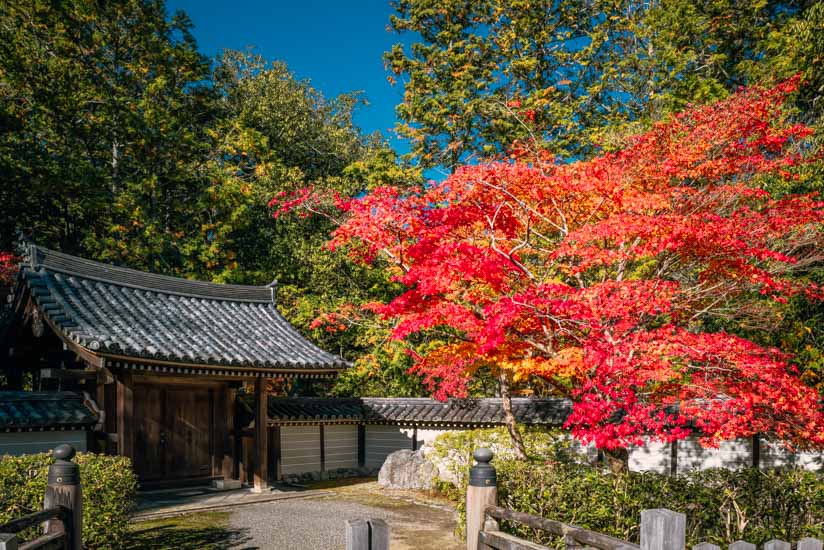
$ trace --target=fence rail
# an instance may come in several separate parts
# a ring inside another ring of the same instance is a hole
[[[476,464],[471,468],[469,485],[467,489],[466,522],[467,550],[549,550],[548,547],[499,531],[498,520],[517,523],[562,537],[567,550],[684,550],[686,535],[686,515],[666,509],[642,510],[640,521],[640,545],[625,541],[577,526],[504,508],[497,505],[497,475],[491,461],[494,455],[487,449],[478,449],[474,454]],[[824,550],[824,543],[819,539],[803,538],[794,545],[796,550]],[[794,547],[788,542],[774,539],[763,544],[763,550],[790,550]],[[756,550],[756,545],[743,541],[737,541],[729,545],[729,550]],[[719,546],[705,542],[692,546],[692,550],[721,550]]]
[[[55,462],[49,467],[47,484],[44,496],[44,509],[13,520],[0,526],[0,550],[82,550],[82,506],[79,468],[72,460],[76,453],[72,446],[63,444],[54,449]],[[29,542],[21,543],[16,534],[39,524],[43,524],[43,535]]]

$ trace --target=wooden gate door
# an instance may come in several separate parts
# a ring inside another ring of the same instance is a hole
[[[213,428],[212,414],[213,406],[211,389],[176,388],[166,390],[167,398],[169,435],[168,440],[168,461],[167,477],[178,478],[186,478],[210,476],[212,472],[212,440]]]
[[[213,439],[213,397],[211,389],[201,388],[149,385],[137,384],[134,389],[135,451],[134,461],[135,471],[141,482],[147,482],[211,476],[212,471]]]
[[[162,387],[153,385],[135,385],[133,394],[134,404],[134,433],[135,441],[133,462],[136,474],[141,482],[162,480],[165,476],[165,444],[166,432],[164,391]]]

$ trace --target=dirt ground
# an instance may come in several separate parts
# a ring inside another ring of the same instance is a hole
[[[389,524],[391,533],[391,549],[396,550],[426,549],[441,550],[457,550],[464,545],[455,535],[456,515],[449,502],[439,496],[411,491],[392,491],[381,489],[373,479],[359,479],[316,483],[307,488],[333,491],[331,495],[258,503],[228,508],[222,511],[198,512],[167,519],[132,524],[133,539],[128,548],[146,548],[176,550],[214,549],[273,550],[282,549],[335,550],[344,548],[345,521],[351,519],[382,518]]]

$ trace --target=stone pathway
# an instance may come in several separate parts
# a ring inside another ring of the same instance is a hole
[[[381,518],[390,525],[392,550],[458,550],[464,546],[453,534],[456,526],[456,515],[445,500],[409,491],[389,491],[381,489],[373,480],[325,488],[321,485],[312,490],[274,490],[260,495],[244,490],[219,492],[204,488],[160,491],[141,494],[139,520],[178,516],[184,527],[189,528],[187,524],[214,514],[214,510],[224,510],[220,538],[224,543],[213,547],[249,550],[338,550],[344,548],[345,521],[351,519]],[[190,550],[185,543],[177,546],[175,550]],[[159,524],[149,522],[146,527]]]
[[[456,525],[454,512],[441,506],[434,506],[397,497],[381,491],[374,482],[335,491],[335,495],[284,501],[277,501],[235,509],[229,521],[233,529],[247,533],[252,541],[235,548],[267,550],[294,549],[319,550],[336,550],[344,548],[345,521],[351,519],[382,518],[390,525],[392,550],[458,550],[464,546],[453,534]]]

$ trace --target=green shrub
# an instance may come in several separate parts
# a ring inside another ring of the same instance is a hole
[[[652,473],[630,473],[614,475],[576,459],[573,447],[557,441],[544,452],[533,443],[526,444],[531,456],[529,461],[512,460],[504,453],[493,461],[498,473],[498,503],[504,507],[577,525],[622,539],[637,542],[640,514],[643,509],[666,508],[687,514],[687,547],[706,540],[724,546],[740,538],[759,545],[772,538],[794,541],[805,536],[824,538],[824,475],[801,470],[730,470],[718,469],[699,471],[676,477]],[[435,457],[468,457],[472,450],[499,437],[488,430],[443,435],[435,445]],[[463,518],[464,495],[469,467],[468,463],[456,459],[454,468],[461,469],[458,487],[448,487],[446,493],[454,497]],[[542,532],[535,532],[520,525],[503,525],[504,529],[519,536],[556,547],[561,547],[560,541]],[[530,434],[527,439],[541,441],[537,435]]]
[[[74,460],[80,468],[83,503],[83,542],[87,549],[120,549],[124,544],[130,515],[133,509],[137,482],[129,460],[125,457],[101,455],[90,453],[79,453]],[[19,456],[0,456],[0,524],[42,509],[48,467],[53,461],[49,453]],[[34,528],[21,533],[22,538],[30,539],[38,535]]]

